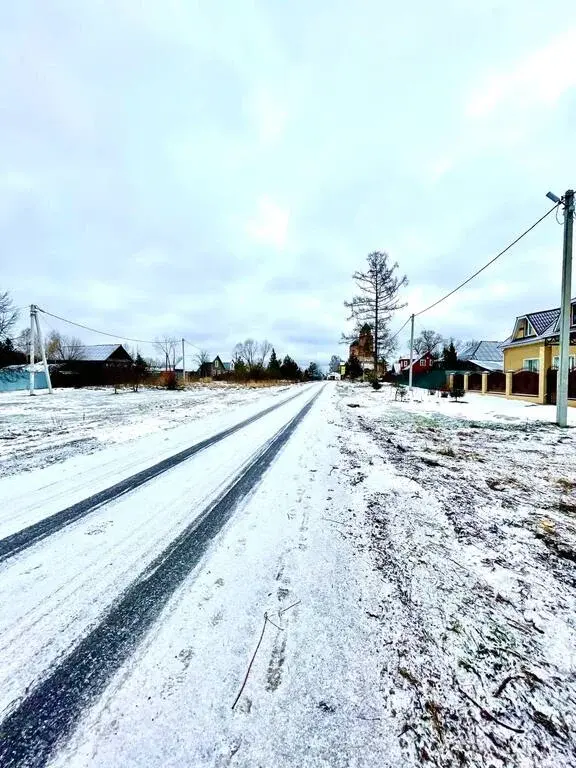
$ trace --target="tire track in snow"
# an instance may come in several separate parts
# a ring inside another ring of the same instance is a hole
[[[84,708],[103,692],[112,677],[132,653],[159,616],[174,593],[197,564],[211,542],[230,518],[237,504],[253,490],[322,392],[323,386],[287,424],[260,450],[246,470],[230,484],[226,490],[152,562],[114,604],[100,622],[48,676],[22,700],[18,707],[0,723],[0,764],[5,768],[40,768],[46,766],[55,750],[64,740],[78,721]]]
[[[23,551],[74,522],[84,517],[101,506],[130,492],[188,459],[198,453],[228,437],[302,395],[305,392],[301,391],[283,401],[275,404],[227,429],[190,447],[95,494],[0,540],[0,563]]]

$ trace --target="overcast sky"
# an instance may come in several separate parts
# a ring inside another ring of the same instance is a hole
[[[576,185],[576,5],[573,0],[415,0],[405,3],[375,0],[17,0],[0,6],[0,289],[10,290],[18,306],[33,302],[53,312],[102,329],[148,340],[166,332],[185,337],[227,360],[235,342],[248,336],[273,341],[278,353],[323,362],[344,350],[337,343],[346,323],[342,301],[353,293],[350,275],[372,250],[387,250],[409,279],[408,306],[393,322],[394,328],[475,270],[548,209],[547,189],[560,193]],[[553,216],[467,289],[420,319],[420,324],[457,338],[502,339],[510,332],[516,314],[559,305],[562,233]],[[79,332],[84,341],[103,342],[107,339]]]

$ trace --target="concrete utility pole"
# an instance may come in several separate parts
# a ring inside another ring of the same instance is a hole
[[[186,380],[186,374],[185,353],[185,342],[184,338],[181,339],[182,347],[182,358],[183,380],[183,386],[185,386]]]
[[[34,351],[35,306],[32,303],[30,306],[30,318],[29,361],[29,392],[30,396],[34,395],[35,378],[34,373],[34,363],[35,365]]]
[[[48,387],[49,394],[53,394],[53,389],[52,387],[49,369],[47,362],[43,336],[38,316],[38,309],[36,305],[32,305],[33,307],[34,318],[37,335],[41,351],[43,365]]]
[[[574,206],[574,190],[567,190],[563,198],[565,219],[564,224],[563,255],[559,340],[559,367],[557,377],[557,426],[567,427],[567,414],[569,363],[571,313],[572,253]],[[541,375],[546,373],[541,371]]]
[[[413,355],[414,333],[414,314],[412,314],[411,317],[410,347],[410,352],[409,375],[409,391],[412,392],[413,384]]]

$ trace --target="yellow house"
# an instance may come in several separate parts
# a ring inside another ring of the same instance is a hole
[[[523,399],[543,404],[555,402],[556,388],[556,372],[559,360],[559,350],[558,346],[560,309],[554,309],[530,313],[517,317],[511,337],[503,344],[504,362],[504,370],[507,375],[506,396],[517,399]],[[569,379],[569,404],[576,407],[576,298],[571,304],[571,341],[569,363],[570,372]]]

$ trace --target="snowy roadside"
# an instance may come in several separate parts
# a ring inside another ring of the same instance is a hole
[[[288,393],[289,385],[259,389],[217,384],[194,386],[182,391],[171,392],[159,389],[142,388],[138,393],[122,389],[116,396],[110,388],[70,389],[58,389],[52,397],[44,391],[32,398],[26,392],[0,393],[0,477],[51,465],[77,455],[91,453],[116,444],[123,444],[142,437],[163,432],[193,421],[243,405],[270,399]]]
[[[572,430],[561,431],[547,422],[547,412],[494,398],[472,400],[460,406],[432,400],[409,404],[390,402],[390,393],[342,383],[338,387],[345,432],[340,445],[349,458],[348,475],[370,530],[369,549],[383,586],[381,604],[373,616],[374,628],[381,635],[383,660],[382,691],[388,711],[395,717],[408,764],[487,766],[575,766],[576,698],[576,437]]]

